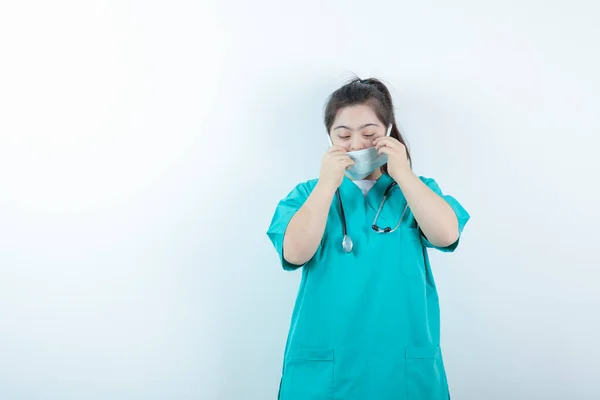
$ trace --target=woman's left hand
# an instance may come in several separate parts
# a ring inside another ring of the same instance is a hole
[[[388,158],[387,166],[389,175],[397,182],[404,173],[411,170],[407,155],[406,148],[400,141],[392,137],[387,136],[383,136],[375,139],[373,143],[377,149],[379,154],[386,154]]]

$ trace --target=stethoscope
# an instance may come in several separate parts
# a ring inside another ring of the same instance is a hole
[[[377,224],[377,220],[385,202],[394,186],[396,186],[397,182],[391,182],[386,189],[372,225],[373,230],[378,233],[390,233],[395,231],[400,225],[408,208],[408,204],[406,205],[402,214],[398,222],[394,228],[388,227],[381,229]],[[349,254],[353,249],[353,242],[347,232],[347,227],[344,209],[342,203],[339,188],[336,193],[340,209],[341,218],[343,234],[342,246],[344,251]]]

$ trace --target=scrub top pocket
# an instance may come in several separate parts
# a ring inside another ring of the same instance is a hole
[[[449,400],[449,395],[445,373],[442,361],[440,347],[432,345],[430,346],[408,346],[405,351],[406,379],[406,400]]]
[[[398,250],[399,252],[400,261],[404,274],[410,277],[424,276],[425,268],[423,249],[420,232],[418,228],[401,228],[396,231],[399,244]]]
[[[289,351],[281,383],[280,394],[279,400],[333,400],[333,375],[334,367],[333,350],[329,349],[312,349],[296,348]]]

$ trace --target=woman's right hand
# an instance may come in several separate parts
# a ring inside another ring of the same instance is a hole
[[[321,169],[319,179],[319,183],[330,190],[335,191],[341,184],[343,180],[345,170],[354,164],[354,162],[346,153],[345,149],[340,146],[332,146],[323,156]]]

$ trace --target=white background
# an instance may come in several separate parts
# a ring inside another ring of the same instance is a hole
[[[327,96],[353,74],[381,77],[392,89],[398,119],[413,152],[415,173],[435,178],[445,192],[458,198],[472,215],[456,254],[431,253],[442,306],[442,338],[453,399],[599,399],[599,252],[598,149],[600,145],[599,8],[593,1],[411,2],[386,1],[224,2],[212,1],[1,2],[0,13],[0,399],[16,399],[275,399],[285,340],[300,274],[284,272],[265,233],[277,202],[298,182],[318,176],[321,154],[327,149],[321,111]]]

